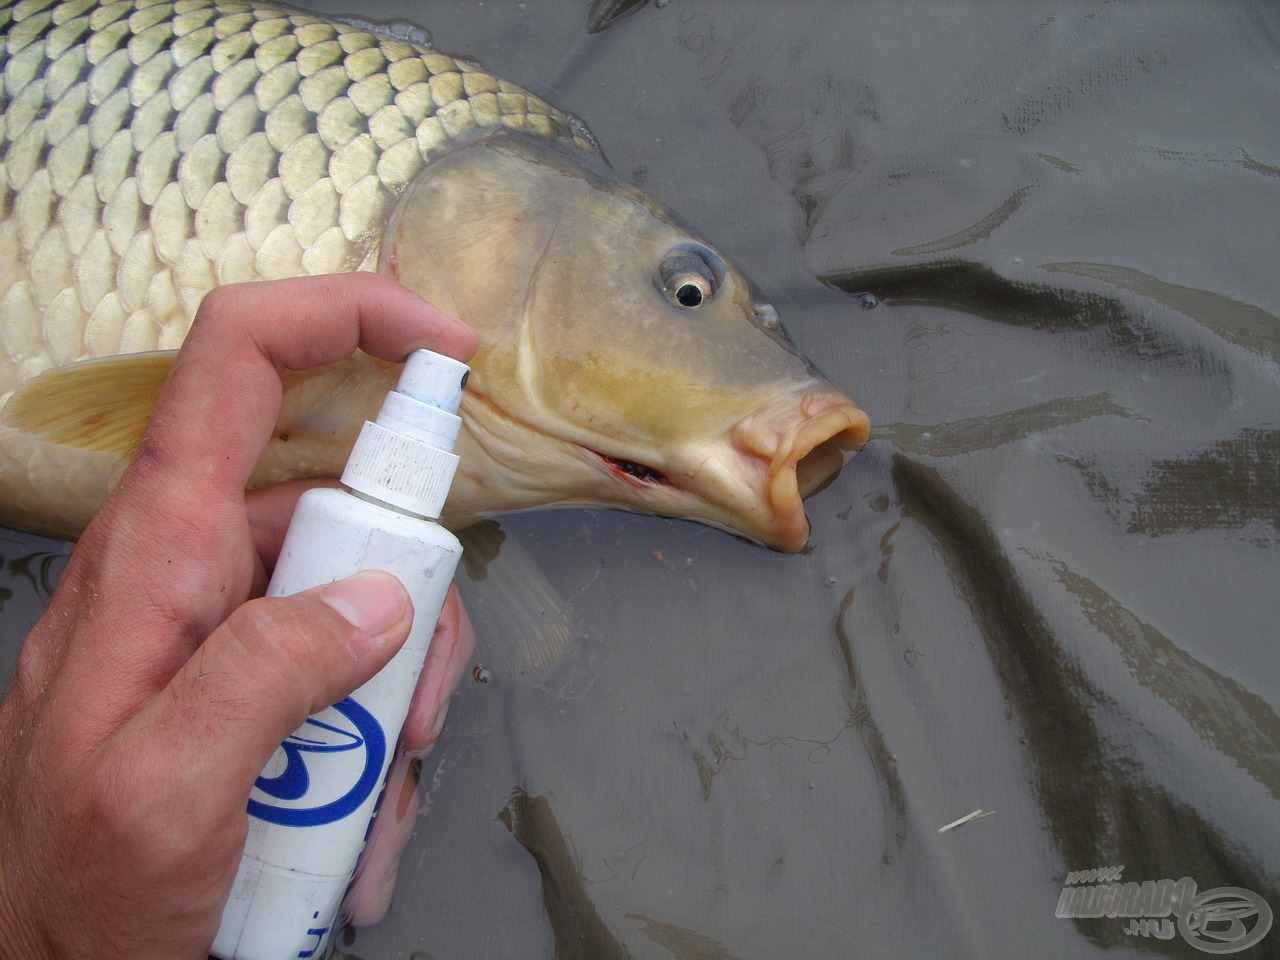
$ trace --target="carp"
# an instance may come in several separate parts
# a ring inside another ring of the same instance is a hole
[[[356,270],[380,270],[474,327],[481,337],[462,411],[461,466],[442,520],[454,530],[506,512],[558,506],[603,506],[702,521],[779,550],[797,552],[808,542],[803,497],[830,480],[869,434],[868,417],[794,348],[771,305],[724,255],[611,170],[585,125],[513,84],[422,43],[271,2],[25,0],[0,5],[0,242],[9,252],[0,273],[0,523],[74,538],[110,492],[147,421],[150,403],[205,294],[219,284]],[[334,367],[286,375],[285,407],[251,484],[339,475],[357,430],[395,381],[396,367],[359,355]]]

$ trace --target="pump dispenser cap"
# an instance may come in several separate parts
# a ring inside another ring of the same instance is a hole
[[[351,453],[341,482],[352,490],[416,516],[438,519],[459,459],[452,452],[461,422],[456,414],[470,370],[465,364],[431,351],[418,350],[409,355],[395,390],[388,394],[376,422],[366,421]]]

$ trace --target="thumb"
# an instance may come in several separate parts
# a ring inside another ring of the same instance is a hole
[[[157,696],[135,719],[143,730],[158,732],[165,742],[157,747],[170,755],[183,779],[197,778],[204,783],[226,785],[215,793],[234,793],[241,810],[252,785],[280,743],[311,714],[343,699],[381,669],[405,643],[414,616],[411,600],[398,578],[381,571],[371,571],[290,596],[254,599],[238,608],[212,633],[169,684],[168,695]]]

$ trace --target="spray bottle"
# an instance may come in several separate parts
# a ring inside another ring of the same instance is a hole
[[[395,574],[409,590],[415,610],[410,638],[384,669],[347,698],[311,717],[281,745],[257,781],[248,804],[249,830],[246,847],[211,953],[222,960],[303,960],[322,956],[364,844],[382,785],[461,552],[457,538],[436,523],[458,462],[452,451],[461,421],[456,414],[469,369],[458,361],[420,349],[409,356],[396,389],[388,395],[375,422],[365,422],[342,477],[343,488],[311,489],[300,498],[266,595],[288,595],[374,568]]]

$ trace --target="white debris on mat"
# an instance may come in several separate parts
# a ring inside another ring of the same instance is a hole
[[[977,809],[954,821],[938,828],[938,833],[944,833],[971,821],[987,817],[993,815],[996,811],[985,811],[981,809]]]

